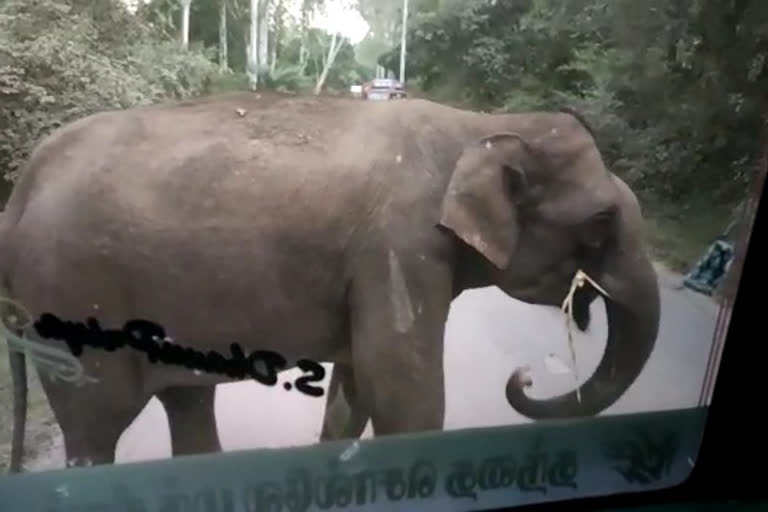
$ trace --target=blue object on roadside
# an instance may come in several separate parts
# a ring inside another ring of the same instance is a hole
[[[722,239],[718,239],[710,246],[705,254],[697,263],[685,276],[683,282],[684,286],[700,293],[711,295],[721,281],[728,269],[734,255],[734,248],[732,244]]]

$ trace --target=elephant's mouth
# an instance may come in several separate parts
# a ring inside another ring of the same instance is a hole
[[[563,293],[551,292],[544,293],[539,289],[531,289],[527,290],[522,290],[510,295],[514,298],[527,304],[544,306],[561,307],[563,298],[564,298],[567,291]]]
[[[518,287],[506,292],[512,297],[525,303],[532,305],[552,306],[560,308],[563,302],[570,291],[572,277],[561,276],[557,276],[547,280],[541,280]]]
[[[551,306],[560,308],[570,292],[574,277],[579,269],[578,263],[573,258],[563,262],[556,262],[542,272],[536,273],[534,277],[530,277],[521,282],[515,283],[510,283],[509,289],[505,290],[509,296],[528,304],[533,305]]]
[[[531,305],[555,307],[559,309],[563,308],[564,302],[571,292],[571,283],[569,282],[567,286],[561,285],[547,289],[543,289],[539,287],[521,290],[520,295],[512,296],[516,299]],[[585,283],[584,286],[576,288],[571,296],[569,314],[580,331],[586,331],[589,326],[591,319],[590,305],[596,298],[598,294],[597,290],[588,283]]]

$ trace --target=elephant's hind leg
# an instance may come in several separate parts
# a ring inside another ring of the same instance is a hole
[[[215,385],[209,386],[182,386],[167,388],[155,394],[163,405],[167,413],[171,438],[173,456],[210,453],[222,451],[216,426],[215,411]]]
[[[327,398],[322,430],[320,437],[320,441],[327,441],[360,437],[364,431],[368,421],[369,416],[360,403],[356,392],[353,371],[350,366],[336,363],[333,368]]]
[[[87,375],[96,375],[100,381],[79,386],[53,379],[40,370],[40,379],[54,414],[63,434],[67,467],[97,465],[114,463],[116,446],[121,435],[141,411],[149,398],[137,390],[139,387],[126,365],[110,365],[111,374],[109,379],[105,377],[106,372],[97,372],[91,364],[84,365]]]

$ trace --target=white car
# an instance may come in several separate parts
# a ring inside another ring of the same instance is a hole
[[[363,86],[361,85],[353,85],[351,86],[350,87],[350,92],[353,97],[358,98],[362,98],[363,96]]]
[[[399,80],[393,79],[375,79],[364,85],[362,95],[364,99],[373,100],[384,100],[401,99],[407,97],[403,84]]]

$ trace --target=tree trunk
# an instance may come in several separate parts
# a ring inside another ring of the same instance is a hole
[[[338,33],[334,32],[331,39],[327,56],[325,60],[322,72],[316,84],[314,91],[314,95],[319,95],[326,80],[329,72],[341,47],[344,43],[344,39],[338,37]]]
[[[250,31],[246,29],[247,30],[243,30],[244,53],[245,59],[245,73],[248,74],[250,62],[250,40],[249,35]]]
[[[270,48],[270,54],[269,58],[270,66],[270,72],[273,73],[275,72],[277,64],[277,47],[279,40],[279,34],[276,30],[273,34],[272,42]]]
[[[277,67],[277,62],[280,56],[279,48],[284,32],[286,8],[285,7],[285,0],[278,0],[275,6],[275,10],[273,15],[274,19],[274,24],[270,46],[270,68],[273,74]]]
[[[303,73],[309,58],[308,43],[308,38],[309,22],[311,7],[311,0],[305,0],[302,2],[301,15],[301,43],[299,53],[299,64]]]
[[[228,33],[227,26],[227,11],[226,0],[220,0],[220,6],[219,15],[220,19],[219,28],[219,65],[221,72],[229,70],[228,63],[228,46],[227,37]]]
[[[250,36],[248,57],[248,69],[249,86],[252,91],[258,90],[258,42],[259,36],[258,32],[259,10],[259,0],[250,0],[250,23],[249,28]]]
[[[270,19],[269,14],[269,0],[261,0],[259,9],[260,15],[259,19],[258,42],[258,55],[257,64],[260,71],[268,67],[268,62],[269,50],[268,45],[269,23]]]
[[[189,24],[190,10],[191,0],[180,0],[182,11],[181,41],[181,45],[184,50],[188,49],[189,39]]]

